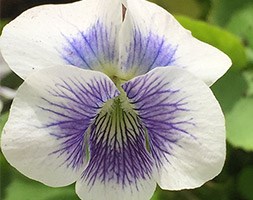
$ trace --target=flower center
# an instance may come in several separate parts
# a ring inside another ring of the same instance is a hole
[[[145,142],[145,150],[150,151],[150,146],[148,137],[147,130],[140,120],[138,114],[135,110],[134,105],[130,103],[130,101],[127,96],[125,91],[120,86],[120,92],[121,91],[120,95],[113,99],[108,100],[104,105],[94,123],[96,127],[100,127],[100,132],[106,132],[110,135],[108,136],[111,140],[112,137],[120,137],[122,131],[126,131],[125,136],[121,138],[118,138],[119,141],[128,139],[134,135],[134,137],[142,137]],[[110,131],[106,130],[110,128]]]
[[[120,95],[113,99],[108,100],[104,105],[100,113],[111,113],[109,114],[115,117],[119,117],[121,114],[119,113],[126,112],[130,112],[134,113],[134,111],[133,106],[129,103],[129,99],[127,98],[126,94],[120,85],[121,80],[117,80],[120,81],[115,83],[115,84],[121,92]]]
[[[113,65],[104,65],[103,68],[99,68],[99,67],[94,69],[95,71],[99,71],[107,75],[114,83],[118,89],[122,92],[123,92],[121,85],[128,81],[132,79],[136,76],[136,71],[132,70],[128,72],[124,72],[122,73],[118,68]]]

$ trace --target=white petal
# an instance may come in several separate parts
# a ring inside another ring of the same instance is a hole
[[[16,93],[16,91],[10,88],[2,86],[4,87],[1,87],[0,85],[0,96],[1,96],[7,99],[13,99],[15,97]]]
[[[117,37],[119,26],[121,22],[121,5],[120,1],[112,0],[85,0],[74,3],[58,5],[46,5],[35,7],[25,12],[4,27],[0,42],[0,47],[5,60],[16,73],[23,78],[26,78],[29,74],[35,70],[45,68],[52,65],[56,65],[69,64],[87,69],[96,69],[102,71],[108,64],[113,65],[118,58],[117,41]]]
[[[90,156],[89,162],[76,186],[77,193],[82,199],[93,200],[97,199],[116,200],[121,196],[122,199],[127,200],[137,199],[148,200],[152,195],[155,189],[156,183],[153,177],[154,162],[150,154],[146,148],[146,139],[145,130],[136,115],[131,108],[127,109],[127,102],[124,102],[125,98],[121,96],[113,100],[113,102],[106,112],[101,111],[92,124],[90,130],[89,144]]]
[[[15,167],[22,173],[31,178],[39,181],[51,186],[60,186],[67,185],[76,181],[80,176],[85,167],[87,160],[86,150],[87,146],[88,129],[91,123],[99,112],[104,103],[109,99],[113,98],[119,94],[117,89],[108,77],[101,73],[77,68],[69,66],[59,66],[41,70],[28,77],[18,90],[16,96],[12,105],[9,118],[3,130],[1,142],[2,151],[8,162]]]
[[[124,41],[120,45],[120,62],[124,72],[129,77],[144,74],[155,67],[168,66],[175,66],[186,69],[210,85],[225,73],[231,65],[230,59],[223,53],[217,49],[196,39],[174,19],[175,18],[162,8],[154,4],[144,0],[127,0],[127,11],[125,20],[120,33],[120,41]]]
[[[76,192],[81,199],[84,200],[120,200],[118,199],[125,200],[149,200],[153,194],[155,190],[156,186],[156,182],[153,180],[147,179],[149,180],[141,180],[137,183],[131,186],[128,186],[123,188],[116,182],[112,183],[112,182],[107,183],[97,182],[91,187],[86,182],[82,180],[78,180],[76,184]],[[135,187],[138,186],[138,188]]]
[[[124,84],[123,87],[130,101],[134,107],[147,131],[151,152],[156,163],[158,176],[157,181],[160,186],[165,189],[176,190],[198,187],[219,174],[224,164],[225,158],[225,124],[223,114],[217,101],[211,91],[206,84],[185,70],[179,69],[177,67],[163,68],[158,67],[146,74],[135,78]]]

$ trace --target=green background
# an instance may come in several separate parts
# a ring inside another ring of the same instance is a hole
[[[229,71],[218,81],[211,88],[220,103],[225,115],[227,128],[227,157],[225,165],[221,174],[198,189],[178,191],[179,192],[162,191],[158,186],[152,200],[253,200],[253,95],[253,0],[152,0],[166,9],[178,18],[181,24],[191,31],[194,36],[218,48],[226,53],[233,60],[233,65]],[[25,177],[18,172],[7,163],[0,151],[0,163],[1,169],[0,173],[1,183],[0,200],[73,200],[78,199],[74,191],[74,185],[62,188],[50,188],[40,183],[31,180]],[[21,1],[3,0],[1,7],[2,11],[1,28],[8,21],[14,18],[24,10],[32,6],[41,4],[47,2],[45,1]],[[13,73],[1,80],[1,85],[7,86],[15,89],[23,82]],[[8,116],[8,112],[11,102],[3,98],[4,104],[4,108],[0,118],[0,132]],[[56,1],[46,1],[51,4]]]

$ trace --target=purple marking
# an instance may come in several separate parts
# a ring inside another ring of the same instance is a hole
[[[132,186],[139,190],[139,186],[138,182],[140,179],[145,180],[151,178],[153,163],[152,159],[145,147],[145,131],[139,120],[135,114],[126,112],[122,110],[116,120],[109,113],[101,114],[96,119],[91,128],[90,147],[90,161],[83,174],[83,178],[91,188],[96,181],[106,184],[111,181],[119,185],[124,189],[125,187]]]
[[[162,165],[162,160],[165,159],[169,162],[168,155],[173,155],[173,146],[178,145],[177,143],[184,134],[189,135],[195,139],[187,130],[193,126],[194,126],[193,119],[189,115],[189,108],[187,108],[187,97],[185,97],[180,88],[172,88],[171,83],[165,80],[166,76],[158,76],[155,72],[147,74],[136,78],[124,84],[122,87],[125,91],[131,104],[133,104],[134,108],[137,112],[140,120],[147,129],[148,139],[151,152],[158,168]],[[183,119],[180,117],[184,115]]]
[[[61,145],[52,154],[56,154],[60,157],[63,156],[66,158],[64,164],[70,167],[74,170],[82,167],[87,155],[86,156],[87,140],[87,130],[99,112],[101,108],[106,101],[119,95],[119,92],[112,82],[105,79],[98,79],[94,78],[86,81],[83,77],[73,77],[66,80],[57,80],[56,84],[48,89],[49,98],[42,97],[46,105],[39,107],[50,116],[47,123],[41,128],[49,128],[51,134],[56,140],[60,140]]]
[[[174,61],[174,56],[177,50],[177,46],[173,46],[170,44],[168,44],[164,38],[155,34],[151,32],[145,37],[138,28],[134,29],[134,34],[132,40],[127,48],[128,55],[125,61],[122,62],[122,67],[127,69],[136,68],[136,74],[139,75],[144,74],[153,69],[159,66],[160,67],[173,65]]]
[[[151,178],[153,167],[153,160],[146,147],[145,129],[137,116],[133,113],[126,112],[120,108],[120,112],[117,112],[117,117],[111,113],[100,112],[100,109],[106,101],[119,95],[119,92],[113,84],[105,79],[97,79],[87,80],[73,77],[66,80],[58,80],[56,84],[47,90],[50,96],[47,98],[41,97],[46,104],[40,108],[50,116],[46,124],[41,128],[49,128],[51,136],[60,141],[60,146],[53,152],[49,155],[56,155],[60,157],[64,156],[65,160],[62,164],[72,168],[73,170],[77,170],[83,167],[84,162],[89,158],[89,162],[84,171],[82,177],[88,184],[91,187],[98,181],[105,184],[109,182],[115,183],[124,189],[126,187],[135,187],[138,191],[140,186],[139,179],[146,180]],[[86,154],[89,149],[89,155]]]
[[[92,69],[96,68],[102,69],[105,64],[113,64],[118,62],[118,54],[116,44],[117,33],[118,31],[116,26],[107,27],[100,22],[99,21],[89,28],[86,32],[80,31],[74,36],[69,36],[63,35],[67,43],[63,44],[63,49],[59,50],[62,57],[67,63],[81,68],[88,69]]]

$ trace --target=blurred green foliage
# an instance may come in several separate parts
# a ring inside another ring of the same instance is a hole
[[[233,146],[242,148],[249,151],[253,149],[253,125],[252,120],[253,106],[253,98],[240,98],[236,103],[230,112],[226,115],[227,129],[227,138],[228,140]]]
[[[245,199],[252,200],[253,200],[253,191],[252,187],[253,173],[253,165],[250,166],[246,167],[240,172],[240,173],[238,177],[238,190],[242,195]]]
[[[210,11],[209,18],[210,22],[211,22],[220,26],[225,26],[231,19],[235,14],[237,12],[249,6],[253,4],[252,0],[211,0],[212,2],[212,8]]]
[[[61,188],[51,188],[40,183],[32,181],[23,177],[18,179],[18,175],[16,175],[17,177],[13,179],[9,185],[6,190],[6,196],[5,200],[57,200],[76,200],[80,199],[76,196],[75,192],[75,188],[72,186],[65,187]]]
[[[193,36],[203,41],[212,45],[221,50],[228,55],[231,59],[233,63],[233,67],[232,69],[245,67],[247,63],[246,52],[244,47],[239,37],[231,33],[216,26],[212,25],[209,24],[203,21],[195,20],[192,19],[188,17],[182,16],[178,16],[177,18],[180,23],[187,29],[191,30]]]
[[[153,200],[253,200],[253,97],[253,0],[179,0],[175,1],[161,0],[151,0],[166,9],[177,17],[184,27],[192,31],[194,36],[218,48],[228,54],[233,62],[232,68],[219,80],[211,87],[221,105],[225,115],[227,126],[227,139],[228,143],[226,163],[222,172],[220,175],[200,188],[193,190],[185,190],[176,192],[164,191],[157,187],[157,190],[152,199]],[[78,199],[74,192],[74,186],[59,188],[50,188],[40,183],[31,180],[24,177],[8,164],[0,152],[1,180],[1,184],[0,199],[7,200],[74,200]],[[22,82],[16,75],[12,74],[0,81],[2,84],[16,89]],[[0,119],[0,132],[7,119],[10,102],[5,102],[5,108]],[[1,27],[6,22],[1,22]]]

